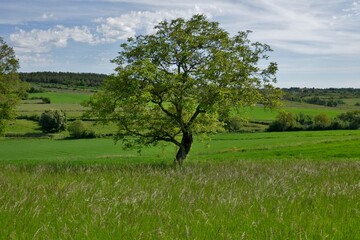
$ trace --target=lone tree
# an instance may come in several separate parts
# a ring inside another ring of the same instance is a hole
[[[18,75],[17,71],[19,67],[19,64],[14,51],[11,47],[7,45],[5,41],[0,37],[0,136],[4,134],[7,126],[8,121],[15,118],[15,107],[19,102],[26,91],[26,84],[21,82]]]
[[[39,120],[39,124],[41,128],[44,133],[53,133],[60,132],[66,130],[67,125],[67,121],[66,114],[64,111],[60,110],[46,110],[46,111],[42,113]]]
[[[117,64],[116,73],[112,75],[103,83],[102,90],[93,96],[86,105],[90,107],[88,114],[96,117],[104,123],[113,122],[117,123],[118,129],[115,140],[122,140],[125,147],[154,145],[160,141],[166,141],[174,144],[179,148],[174,162],[181,165],[191,149],[195,133],[212,133],[222,128],[224,119],[237,109],[259,103],[269,106],[275,106],[279,100],[280,92],[271,84],[276,82],[275,74],[277,70],[277,63],[267,62],[268,57],[267,52],[272,51],[268,45],[256,42],[252,43],[248,38],[248,32],[240,32],[232,37],[215,22],[211,22],[203,15],[195,15],[188,22],[181,18],[170,21],[162,21],[155,27],[156,33],[148,35],[141,35],[134,38],[129,38],[126,43],[121,45],[122,49],[118,56],[112,62]]]

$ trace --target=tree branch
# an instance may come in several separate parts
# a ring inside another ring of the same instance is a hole
[[[206,111],[201,109],[200,106],[201,105],[198,105],[194,113],[187,124],[186,123],[186,127],[192,126],[191,125],[195,120],[198,116],[199,114],[207,112]]]

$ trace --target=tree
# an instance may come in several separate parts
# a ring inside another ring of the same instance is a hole
[[[337,118],[343,122],[347,127],[349,129],[358,129],[360,125],[360,111],[358,110],[354,110],[356,111],[351,111],[344,113],[340,114]]]
[[[319,114],[315,116],[314,117],[314,121],[313,126],[314,124],[314,129],[325,129],[329,127],[331,123],[331,121],[328,116],[324,113],[320,113],[322,114]]]
[[[21,82],[18,75],[17,71],[19,67],[19,64],[14,51],[11,47],[7,45],[5,41],[0,37],[0,135],[4,134],[9,120],[13,120],[15,117],[15,108],[21,99],[21,97],[25,94],[27,85]]]
[[[67,122],[66,116],[65,112],[64,112],[60,110],[47,110],[41,114],[39,121],[39,123],[43,132],[48,133],[52,133],[59,132],[65,130],[66,130]]]
[[[72,138],[78,138],[76,139],[83,138],[95,138],[96,136],[94,131],[88,129],[81,120],[76,120],[70,124],[68,128],[69,133]]]
[[[294,130],[296,126],[296,117],[293,113],[284,111],[282,111],[278,113],[278,114],[275,121],[272,122],[269,126],[268,131],[287,131]]]
[[[156,33],[148,35],[140,35],[135,38],[129,38],[127,42],[121,45],[122,49],[113,61],[117,65],[116,72],[104,81],[102,90],[93,96],[86,105],[91,107],[88,114],[97,117],[104,123],[112,121],[117,123],[118,129],[115,139],[123,141],[125,147],[154,145],[160,141],[166,141],[174,144],[179,148],[174,162],[181,165],[188,154],[193,142],[194,134],[201,133],[213,133],[224,126],[220,119],[226,119],[234,109],[259,103],[272,107],[278,103],[280,92],[271,84],[276,81],[275,74],[277,70],[277,63],[267,62],[268,57],[267,53],[271,50],[269,46],[258,42],[252,43],[248,38],[249,31],[239,33],[232,37],[215,22],[211,22],[203,15],[195,15],[187,21],[181,18],[170,21],[162,21],[155,28]]]

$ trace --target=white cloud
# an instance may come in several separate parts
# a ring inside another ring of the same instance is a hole
[[[44,20],[47,20],[53,18],[54,16],[54,14],[52,13],[45,13],[42,15],[42,19]]]
[[[344,1],[340,0],[326,0],[313,1],[307,0],[299,1],[277,0],[243,0],[236,8],[236,3],[232,9],[226,9],[226,14],[230,16],[231,22],[226,23],[226,27],[234,32],[249,29],[254,31],[250,37],[263,42],[267,43],[276,49],[283,49],[295,53],[316,55],[317,54],[360,54],[360,46],[359,19],[347,19],[347,21],[340,21],[341,16],[338,16],[339,11],[344,7]],[[352,6],[358,6],[356,3]]]
[[[91,44],[110,43],[126,39],[140,33],[150,33],[154,31],[154,26],[161,21],[165,19],[170,19],[178,17],[189,18],[194,14],[200,13],[204,13],[209,16],[220,13],[222,11],[216,7],[210,6],[209,10],[204,10],[197,6],[193,7],[193,8],[182,10],[139,11],[134,11],[116,17],[98,18],[93,21],[98,25],[92,30],[86,26],[77,26],[70,28],[60,25],[45,30],[39,29],[34,29],[27,31],[21,29],[10,35],[10,39],[14,43],[16,52],[34,52],[41,53],[51,51],[54,47],[62,48],[67,46],[69,39],[78,42]],[[45,13],[43,16],[44,19],[53,16]]]
[[[137,34],[152,33],[154,26],[161,20],[179,17],[188,18],[196,13],[203,13],[221,22],[221,26],[232,33],[249,29],[255,32],[249,37],[267,43],[276,49],[282,49],[292,52],[304,54],[360,54],[360,1],[328,0],[313,1],[309,0],[296,1],[280,0],[244,0],[240,1],[226,0],[222,1],[217,0],[210,2],[206,0],[185,0],[181,1],[167,0],[152,1],[144,0],[105,0],[101,2],[111,2],[111,4],[122,4],[126,3],[142,6],[145,11],[132,11],[116,16],[93,17],[87,21],[93,25],[82,26],[67,27],[60,25],[46,29],[20,30],[10,35],[10,39],[14,42],[15,50],[22,52],[48,52],[54,48],[66,47],[70,40],[88,44],[111,43],[124,40]],[[48,12],[41,17],[45,20],[55,16]],[[157,9],[155,12],[149,9]]]
[[[97,28],[97,31],[101,36],[102,41],[107,42],[114,42],[118,40],[124,40],[130,37],[132,37],[141,32],[148,34],[154,31],[154,26],[161,21],[165,19],[171,19],[179,17],[185,18],[189,18],[195,14],[203,13],[211,16],[212,13],[222,11],[219,9],[213,8],[211,12],[207,10],[204,10],[197,6],[193,7],[193,8],[185,10],[173,10],[151,11],[134,11],[117,17],[99,18],[95,21],[100,24]]]
[[[67,46],[69,40],[72,40],[76,42],[80,42],[84,43],[95,44],[98,42],[94,37],[90,31],[88,27],[84,26],[80,27],[77,26],[72,28],[68,28],[61,25],[58,25],[52,28],[45,30],[38,29],[34,29],[28,32],[21,29],[16,33],[10,34],[10,40],[15,43],[15,48],[16,52],[32,52],[39,53],[48,52],[54,47],[58,47],[62,48]]]

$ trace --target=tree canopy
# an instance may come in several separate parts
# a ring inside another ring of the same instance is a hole
[[[116,140],[122,140],[127,147],[153,145],[161,141],[165,141],[175,144],[179,149],[175,158],[176,163],[181,164],[189,152],[193,141],[194,134],[201,133],[214,133],[223,127],[223,120],[236,110],[259,103],[269,107],[277,105],[281,92],[272,85],[276,82],[277,63],[269,62],[267,53],[272,50],[268,45],[257,42],[251,42],[248,37],[250,31],[238,32],[234,37],[220,27],[218,23],[210,21],[203,15],[195,15],[187,21],[181,18],[173,20],[160,22],[155,28],[156,33],[147,35],[140,35],[134,38],[129,38],[127,42],[121,45],[122,49],[113,61],[117,65],[116,72],[104,81],[101,91],[94,95],[87,104],[91,108],[88,113],[96,117],[105,124],[112,121],[117,123],[118,129],[116,135]]]
[[[5,41],[0,37],[0,135],[4,135],[8,121],[13,119],[15,116],[15,107],[17,103],[21,100],[21,96],[25,93],[26,88],[26,84],[23,84],[19,79],[17,71],[19,67],[19,64],[14,51],[11,47],[7,45]]]

